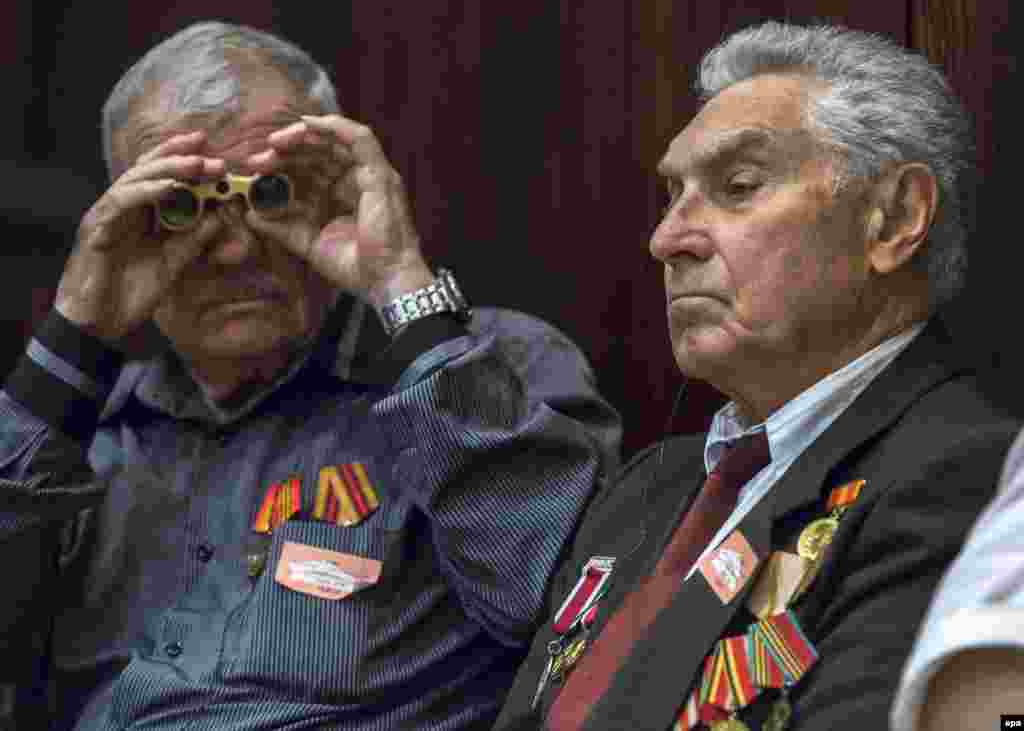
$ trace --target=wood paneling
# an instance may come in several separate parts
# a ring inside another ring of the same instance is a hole
[[[1020,89],[1016,74],[1019,35],[1010,31],[1010,0],[911,0],[913,45],[944,69],[955,91],[965,104],[974,122],[980,175],[977,197],[977,214],[969,241],[970,264],[966,294],[946,313],[957,338],[993,366],[985,379],[995,398],[1017,412],[1024,413],[1024,392],[1019,383],[1019,374],[1024,365],[1024,348],[1014,329],[1003,326],[1005,314],[1016,307],[1014,294],[1019,288],[1020,273],[1024,267],[1024,251],[1016,244],[1017,214],[1016,160],[1021,156],[1015,101]]]
[[[433,262],[454,266],[474,302],[517,308],[537,314],[563,329],[585,349],[599,375],[601,387],[625,416],[627,454],[660,436],[680,379],[669,347],[660,269],[646,250],[665,198],[653,169],[668,142],[698,109],[690,90],[699,56],[729,31],[761,19],[826,19],[923,46],[946,66],[977,120],[984,170],[1005,167],[993,104],[1013,54],[1001,57],[999,29],[1008,21],[1008,1],[899,0],[883,3],[836,0],[606,0],[582,3],[569,0],[521,0],[513,4],[460,0],[341,2],[316,9],[261,0],[229,0],[216,6],[217,16],[278,32],[306,47],[333,70],[345,112],[373,126],[408,185],[426,251]],[[128,63],[168,33],[208,13],[209,2],[187,0],[156,13],[145,3],[115,2],[98,15],[94,1],[62,3],[13,4],[12,24],[25,27],[43,15],[51,19],[27,34],[11,31],[6,52],[14,59],[34,47],[32,77],[46,80],[45,104],[34,108],[32,154],[102,181],[95,124],[104,95]],[[709,387],[694,384],[675,428],[689,432],[703,427],[719,397]],[[1007,278],[1005,248],[990,246],[975,258],[981,283]]]

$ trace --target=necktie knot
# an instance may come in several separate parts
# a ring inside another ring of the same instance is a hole
[[[718,479],[722,491],[738,494],[738,490],[771,461],[770,450],[766,432],[761,430],[742,437],[731,444],[712,472]]]

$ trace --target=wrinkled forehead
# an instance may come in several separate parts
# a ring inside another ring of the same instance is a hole
[[[207,140],[200,153],[225,158],[230,168],[239,168],[248,156],[267,148],[266,135],[299,120],[302,114],[322,114],[319,105],[296,90],[292,84],[273,72],[241,74],[233,93],[226,93],[220,103],[208,108],[182,109],[173,82],[168,82],[141,98],[134,106],[124,125],[115,132],[113,139],[114,177],[129,168],[138,157],[176,135],[201,130],[207,133]]]
[[[806,112],[810,90],[808,81],[802,77],[763,75],[732,85],[708,101],[691,121],[671,142],[659,166],[674,174],[683,174],[724,156],[746,152],[772,153],[796,157],[821,153],[819,136],[814,133]]]

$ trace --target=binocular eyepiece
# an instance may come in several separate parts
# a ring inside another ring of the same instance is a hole
[[[281,173],[267,175],[245,176],[227,174],[223,179],[196,184],[178,183],[156,205],[158,219],[164,228],[174,231],[189,230],[197,225],[208,201],[228,201],[237,196],[242,198],[250,208],[264,215],[286,208],[292,200],[293,190],[290,180]]]

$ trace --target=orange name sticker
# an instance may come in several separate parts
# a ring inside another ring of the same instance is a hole
[[[379,580],[381,569],[380,561],[291,542],[284,542],[275,573],[276,582],[295,591],[330,600],[341,599],[374,584]]]
[[[724,604],[728,604],[745,585],[754,572],[758,559],[751,546],[739,530],[735,530],[714,550],[705,556],[699,566],[699,571]]]

